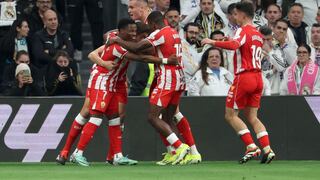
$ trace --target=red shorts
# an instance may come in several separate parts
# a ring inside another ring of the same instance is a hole
[[[149,102],[152,104],[162,107],[166,108],[169,104],[175,105],[179,105],[180,99],[183,92],[183,91],[165,90],[157,88],[154,88],[150,94],[149,97]]]
[[[231,87],[230,87],[226,100],[226,107],[228,107],[234,109],[242,109],[246,107],[254,107],[259,108],[260,106],[260,100],[262,95],[263,87],[262,75],[261,72],[244,72],[237,75],[236,76]]]
[[[119,103],[127,104],[127,93],[113,92],[106,91],[100,90],[94,90],[94,89],[90,91],[90,114],[93,114],[97,111],[102,113],[106,115],[111,115],[118,114],[119,112]]]

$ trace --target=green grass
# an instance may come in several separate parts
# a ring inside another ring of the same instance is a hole
[[[141,162],[135,166],[113,166],[102,163],[94,163],[89,167],[83,167],[68,163],[67,165],[63,166],[57,165],[54,163],[0,163],[0,179],[3,180],[17,179],[26,180],[47,180],[54,179],[77,180],[84,179],[88,180],[103,179],[112,180],[110,179],[123,180],[190,180],[206,179],[247,180],[264,179],[268,180],[272,179],[287,180],[320,180],[320,161],[273,161],[270,165],[261,164],[257,161],[252,161],[243,165],[238,164],[233,161],[219,161],[212,162],[207,161],[198,165],[180,166],[158,166],[153,162]]]

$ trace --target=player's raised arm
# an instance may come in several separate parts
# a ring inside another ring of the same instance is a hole
[[[148,40],[144,39],[138,42],[132,42],[126,41],[118,37],[112,37],[114,38],[109,38],[111,39],[107,42],[108,44],[117,43],[124,48],[131,52],[138,53],[136,52],[141,52],[141,51],[146,49],[152,47],[152,45]]]
[[[201,43],[203,45],[207,44],[217,47],[230,50],[235,50],[239,48],[240,47],[240,43],[236,40],[221,41],[217,41],[209,39],[210,38],[206,38],[202,40]]]
[[[105,47],[105,45],[103,45],[93,51],[89,53],[88,57],[92,62],[109,70],[111,70],[115,67],[115,63],[112,61],[103,61],[100,56],[100,55],[103,51]]]
[[[146,55],[136,54],[128,52],[128,53],[125,54],[125,58],[129,59],[130,60],[144,62],[148,63],[161,64],[177,65],[178,63],[178,57],[177,57],[174,55],[172,55],[168,58],[161,58],[150,55]]]

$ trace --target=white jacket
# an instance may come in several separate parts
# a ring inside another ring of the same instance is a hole
[[[280,95],[289,95],[288,90],[288,72],[289,68],[287,68],[284,74],[283,81],[281,82],[280,89]],[[320,72],[319,70],[315,82],[313,90],[312,95],[320,95]],[[299,83],[301,82],[301,78],[300,74],[303,74],[301,73],[300,72],[300,68],[299,70],[298,65],[296,65],[295,76],[296,82]]]
[[[196,47],[193,46],[188,43],[185,39],[180,39],[182,40],[181,45],[182,43],[182,55],[183,69],[185,74],[186,84],[186,91],[188,91],[189,85],[190,80],[199,68],[199,63],[201,60],[203,50],[201,53],[198,53]]]
[[[234,78],[232,74],[224,68],[220,66],[220,79],[214,74],[210,68],[207,68],[207,72],[209,73],[208,78],[208,85],[203,81],[202,76],[201,70],[198,70],[194,76],[191,80],[189,85],[188,96],[226,96],[230,87],[232,84]]]
[[[180,24],[183,28],[187,23],[192,22],[194,22],[195,19],[201,11],[200,6],[200,0],[180,0],[180,7],[181,15],[186,15],[186,16],[180,23]],[[218,2],[216,1],[214,1],[214,12],[218,14],[222,19],[226,26],[228,24],[228,20],[226,15],[222,10]]]
[[[279,45],[275,45],[270,52],[269,51],[267,58],[266,56],[268,62],[266,62],[263,66],[263,73],[265,77],[269,80],[271,87],[271,94],[276,95],[280,94],[280,85],[283,78],[283,74],[288,66],[293,63],[294,59],[296,56],[296,48],[293,46],[286,44],[282,49]],[[268,68],[268,63],[270,64]]]

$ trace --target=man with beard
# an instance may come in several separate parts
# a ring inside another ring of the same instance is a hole
[[[197,37],[199,36],[200,30],[199,26],[197,23],[189,22],[184,28],[184,38],[180,38],[182,39],[182,60],[184,65],[184,69],[186,81],[186,91],[188,91],[188,85],[190,80],[199,67],[199,63],[201,59],[201,57],[203,53],[198,53],[197,48]]]

